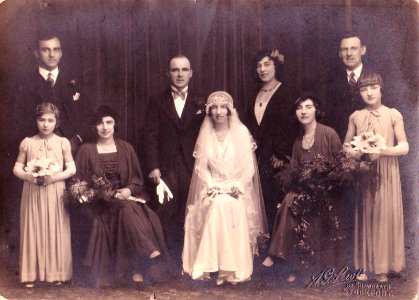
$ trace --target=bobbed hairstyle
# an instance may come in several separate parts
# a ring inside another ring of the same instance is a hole
[[[56,120],[56,124],[55,128],[58,128],[60,124],[60,112],[58,108],[53,104],[48,102],[44,102],[38,105],[37,105],[35,113],[35,120],[36,120],[45,114],[50,113],[55,115]]]
[[[378,84],[381,88],[382,91],[384,86],[383,81],[381,75],[374,71],[366,71],[361,74],[358,80],[357,85],[358,89],[359,89],[366,86]]]
[[[283,69],[283,67],[279,60],[271,55],[273,50],[269,50],[265,49],[258,52],[253,59],[251,69],[251,75],[254,81],[258,83],[262,82],[261,81],[257,72],[257,65],[263,58],[268,57],[269,59],[270,60],[274,62],[275,70],[275,77],[279,82],[282,75]]]
[[[318,98],[310,91],[303,91],[300,96],[295,102],[293,107],[293,111],[296,112],[300,104],[308,100],[311,100],[316,110],[315,115],[317,122],[319,117],[320,118],[323,117],[324,114],[321,108],[320,102]]]
[[[110,106],[104,105],[100,105],[96,110],[96,111],[92,117],[90,123],[95,133],[96,131],[96,126],[101,123],[103,118],[108,116],[113,118],[115,122],[114,130],[116,133],[119,129],[120,117],[118,113],[113,110]]]

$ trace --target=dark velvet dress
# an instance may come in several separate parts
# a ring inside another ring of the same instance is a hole
[[[141,260],[145,261],[150,260],[149,255],[155,251],[159,251],[165,258],[169,257],[160,222],[157,214],[146,205],[133,201],[126,201],[114,199],[109,201],[99,201],[83,205],[92,220],[92,224],[84,262],[85,265],[91,268],[92,284],[98,286],[110,284],[135,270]],[[98,176],[106,176],[112,183],[115,189],[127,187],[131,190],[133,196],[148,199],[143,192],[142,177],[137,157],[131,145],[121,140],[116,140],[117,153],[98,154],[95,144],[85,144],[80,148],[76,159],[78,176],[85,179],[89,178],[94,174]]]
[[[275,217],[277,203],[283,199],[284,195],[275,178],[275,174],[279,171],[272,168],[271,158],[273,154],[279,159],[287,163],[292,149],[292,144],[295,139],[298,126],[295,121],[295,116],[292,110],[294,101],[297,99],[296,88],[283,82],[280,87],[274,92],[267,105],[260,124],[258,124],[254,111],[257,94],[256,92],[246,114],[246,125],[254,138],[257,145],[256,154],[260,177],[266,212],[269,228],[272,228]]]
[[[297,236],[294,229],[298,224],[298,220],[291,211],[290,207],[296,194],[290,191],[285,197],[277,213],[274,225],[269,254],[271,256],[279,257],[291,264],[294,269],[299,269],[302,265],[302,256],[294,246],[297,241]],[[331,243],[330,238],[330,231],[327,218],[324,216],[310,216],[307,220],[310,224],[307,231],[307,240],[314,251],[313,256],[312,266],[324,268],[334,267],[335,269],[343,266],[346,255],[343,241]],[[298,162],[311,160],[318,154],[328,157],[333,157],[337,155],[342,147],[337,133],[331,128],[318,123],[315,132],[315,140],[313,146],[308,150],[302,148],[302,135],[294,142],[292,158]],[[341,213],[345,213],[339,199],[336,196],[334,200],[335,205],[332,212],[336,214],[342,219],[344,219]]]

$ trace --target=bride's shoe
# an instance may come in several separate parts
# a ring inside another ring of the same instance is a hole
[[[217,278],[216,281],[216,285],[219,286],[223,285],[225,283],[225,279],[221,278]]]
[[[262,263],[263,266],[268,267],[272,267],[274,263],[271,257],[269,255]]]

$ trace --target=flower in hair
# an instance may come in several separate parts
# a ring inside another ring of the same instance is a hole
[[[284,64],[285,60],[285,58],[283,54],[279,53],[280,52],[276,49],[271,52],[271,57],[275,58],[276,59],[282,64]]]

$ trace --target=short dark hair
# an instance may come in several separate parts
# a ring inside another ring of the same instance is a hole
[[[259,83],[261,81],[257,72],[257,65],[263,58],[268,57],[269,59],[270,60],[274,62],[275,68],[275,78],[279,81],[282,75],[283,67],[281,63],[276,58],[271,55],[272,54],[272,50],[263,49],[257,53],[253,59],[251,69],[251,75],[254,81]]]
[[[380,74],[374,71],[369,71],[369,70],[362,73],[361,74],[358,80],[357,84],[358,88],[360,88],[364,86],[372,85],[376,84],[380,85],[381,88],[385,87],[384,86],[383,80]]]
[[[103,118],[108,116],[113,118],[115,122],[114,130],[116,133],[119,129],[120,118],[119,114],[115,111],[109,106],[105,105],[100,105],[102,106],[99,106],[94,114],[91,119],[91,125],[94,129],[95,133],[96,131],[96,126],[101,123]]]
[[[61,41],[59,37],[56,33],[49,31],[45,31],[38,33],[37,37],[34,43],[34,50],[38,50],[41,41],[45,41],[50,40],[55,38],[59,40],[61,45]]]
[[[310,100],[312,101],[314,106],[316,109],[315,115],[317,120],[318,117],[322,117],[323,115],[323,111],[322,111],[319,99],[310,91],[303,91],[300,96],[295,102],[293,107],[293,111],[296,112],[297,109],[300,104],[305,101]]]
[[[366,71],[361,73],[361,74],[357,82],[357,87],[359,91],[361,87],[377,84],[380,86],[380,91],[382,96],[386,95],[385,94],[385,92],[384,83],[382,77],[378,72],[372,70],[368,70]]]
[[[346,39],[355,37],[359,39],[362,47],[363,46],[364,46],[363,40],[361,36],[357,33],[349,31],[346,31],[342,33],[339,40],[339,46],[343,39]]]
[[[190,59],[186,56],[182,54],[177,54],[175,55],[170,57],[167,63],[167,70],[170,70],[170,63],[173,59],[178,58],[184,58],[188,60],[190,64],[192,70],[192,65]]]
[[[58,128],[60,124],[60,112],[58,108],[53,104],[48,102],[44,102],[38,105],[37,105],[35,113],[35,120],[36,120],[40,117],[45,114],[50,113],[54,114],[56,119],[56,124],[55,128]]]

